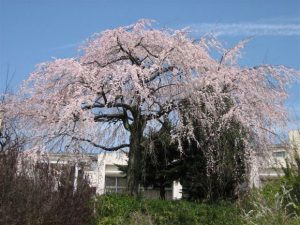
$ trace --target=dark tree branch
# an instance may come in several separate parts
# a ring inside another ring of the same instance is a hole
[[[119,48],[122,52],[126,53],[129,59],[132,63],[132,64],[136,64],[136,65],[140,66],[141,64],[140,60],[133,56],[130,51],[126,50],[123,46],[118,37],[117,38],[117,43],[119,47]]]
[[[148,48],[147,48],[142,44],[139,45],[151,56],[155,58],[159,58],[159,56],[154,54],[150,52]]]
[[[167,103],[168,106],[162,107],[161,106],[161,110],[154,112],[152,113],[154,114],[149,114],[145,116],[147,120],[155,119],[159,119],[161,117],[166,114],[169,114],[172,110],[173,112],[175,105],[176,107],[175,103],[171,102],[173,103]]]
[[[103,68],[114,63],[125,60],[129,60],[131,59],[127,56],[120,56],[120,58],[115,59],[108,62],[102,64],[96,60],[90,62],[84,63],[82,64],[85,65],[96,64],[101,68]]]
[[[134,120],[130,118],[127,113],[126,109],[123,108],[123,112],[124,116],[122,120],[123,121],[123,125],[126,130],[130,131],[131,127],[129,123],[129,119]]]
[[[74,136],[70,137],[75,140],[86,142],[87,142],[93,146],[99,148],[100,148],[107,151],[115,151],[119,150],[123,148],[127,148],[131,146],[128,144],[122,144],[118,146],[110,147],[105,146],[101,145],[100,145],[96,143],[91,140],[83,138],[73,137]]]
[[[175,84],[166,84],[168,85],[163,85],[156,88],[157,89],[149,88],[151,90],[151,94],[153,94],[159,90],[163,88],[167,88],[166,87],[177,85]]]
[[[94,121],[97,122],[101,122],[116,121],[123,121],[124,117],[125,117],[124,114],[120,114],[118,113],[116,114],[105,114],[97,115],[94,117]]]
[[[96,102],[97,103],[95,103],[91,105],[84,105],[82,108],[83,110],[99,108],[119,108],[117,107],[123,108],[127,110],[132,111],[132,107],[130,105],[123,103],[110,103],[104,104]],[[104,100],[105,101],[106,97]]]
[[[141,37],[141,38],[137,44],[136,43],[135,48],[141,45],[142,41],[143,41],[144,37]]]

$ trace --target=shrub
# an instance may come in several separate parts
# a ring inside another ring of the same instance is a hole
[[[287,190],[284,186],[280,186],[280,181],[270,182],[270,183],[260,191],[255,191],[249,199],[248,198],[247,207],[244,206],[244,215],[243,217],[246,224],[266,224],[275,225],[279,224],[284,225],[295,225],[300,223],[300,217],[296,214],[294,210],[290,210],[297,207],[290,195],[291,190]]]
[[[112,225],[125,224],[152,224],[163,225],[170,224],[175,225],[212,224],[226,224],[231,225],[238,224],[242,224],[242,219],[239,215],[239,210],[233,203],[225,202],[220,202],[217,204],[210,205],[206,204],[189,202],[181,200],[179,201],[167,201],[139,198],[135,198],[128,196],[115,194],[111,195],[99,196],[97,200],[96,213],[96,219],[93,224],[101,225],[108,224]]]
[[[182,157],[177,162],[178,166],[177,170],[180,171],[180,182],[183,187],[183,195],[185,199],[196,201],[216,202],[222,200],[234,200],[245,194],[248,190],[248,171],[249,156],[246,150],[245,141],[251,140],[249,131],[238,121],[234,118],[227,119],[226,122],[218,120],[233,107],[231,99],[223,99],[226,108],[216,108],[217,119],[211,115],[211,120],[215,121],[213,126],[209,126],[201,120],[195,120],[192,122],[194,138],[198,141],[182,139],[183,151]],[[205,103],[202,110],[205,114],[206,111]]]
[[[300,207],[299,202],[297,197],[300,189],[297,188],[298,177],[299,173],[298,173],[296,168],[297,164],[292,164],[287,161],[287,167],[283,168],[284,176],[277,180],[272,180],[265,184],[265,186],[260,189],[256,189],[252,190],[251,194],[244,201],[242,205],[244,213],[244,219],[246,224],[266,224],[275,225],[279,224],[288,225],[293,225],[300,224]]]
[[[235,203],[222,201],[212,204],[190,202],[182,200],[174,201],[166,201],[131,197],[126,195],[114,194],[99,196],[96,201],[95,221],[93,221],[93,225],[122,225],[130,224],[165,225],[169,224],[174,225],[191,225],[195,224],[224,225],[228,224],[233,225],[248,224],[267,225],[295,225],[300,224],[300,218],[294,213],[289,213],[289,207],[294,204],[291,200],[287,205],[284,200],[290,198],[290,190],[284,189],[281,194],[277,193],[274,197],[269,190],[265,190],[253,191],[249,197],[243,202]]]
[[[57,225],[61,224],[68,225],[79,225],[88,224],[92,216],[92,209],[89,205],[92,194],[91,189],[85,179],[79,180],[76,193],[74,191],[72,174],[74,174],[71,166],[58,167],[54,168],[45,163],[41,164],[34,164],[22,157],[21,151],[22,151],[21,145],[16,141],[3,142],[0,152],[0,224],[11,225],[15,224],[30,225],[37,225],[41,224],[46,225]]]
[[[290,193],[293,200],[299,207],[300,205],[300,159],[299,150],[297,146],[294,147],[294,152],[293,156],[291,160],[286,159],[286,167],[284,168],[282,168],[284,172],[284,177],[283,181],[286,187],[290,189],[291,189],[291,193]],[[300,213],[300,210],[297,212]]]

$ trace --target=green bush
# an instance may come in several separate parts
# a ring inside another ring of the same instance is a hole
[[[244,213],[243,217],[246,224],[262,224],[275,225],[279,224],[284,225],[293,225],[300,224],[300,219],[295,211],[296,205],[293,201],[290,194],[291,190],[286,189],[285,186],[280,186],[280,181],[274,181],[276,182],[271,182],[265,187],[261,190],[254,191],[243,206]]]
[[[299,207],[300,203],[300,159],[299,150],[297,146],[295,146],[293,150],[294,150],[294,153],[292,159],[288,160],[287,158],[286,163],[286,167],[284,168],[282,168],[285,175],[283,180],[286,187],[290,189],[291,189],[291,193],[290,193],[293,200]],[[300,212],[300,211],[298,212],[299,214]]]
[[[195,203],[184,201],[172,201],[152,200],[140,198],[135,198],[124,195],[107,195],[103,196],[99,196],[97,200],[96,213],[96,219],[93,224],[102,225],[108,224],[112,225],[131,224],[147,224],[168,225],[166,224],[179,225],[208,224],[215,225],[226,224],[234,225],[243,224],[242,219],[240,216],[240,211],[233,203],[227,202],[221,202],[211,205],[199,203]]]
[[[240,204],[244,211],[243,216],[245,224],[262,224],[275,225],[279,224],[284,225],[296,225],[300,224],[299,209],[299,204],[295,201],[294,194],[293,186],[289,179],[285,175],[279,179],[270,181],[264,185],[261,189],[253,189],[250,195]]]
[[[272,225],[296,225],[300,224],[300,218],[295,214],[289,212],[288,208],[289,204],[286,204],[284,200],[287,199],[290,192],[289,190],[281,190],[281,193],[275,192],[279,187],[275,185],[272,191],[271,184],[260,190],[253,191],[249,197],[242,202],[235,203],[222,201],[217,203],[210,204],[190,202],[182,200],[174,201],[166,201],[131,197],[126,195],[111,194],[97,197],[96,203],[95,214],[96,218],[92,224],[95,225],[160,225],[191,225],[196,224],[219,225],[239,225],[243,224]]]

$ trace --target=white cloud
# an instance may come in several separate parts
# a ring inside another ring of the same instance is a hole
[[[281,20],[281,23],[223,23],[209,23],[193,24],[189,26],[192,33],[198,34],[202,34],[211,33],[217,36],[300,36],[300,24],[295,22],[293,23],[283,23]]]
[[[298,17],[282,16],[277,16],[279,17],[266,18],[259,20],[259,22],[264,23],[299,23],[300,21],[300,16]]]
[[[75,42],[77,43],[64,44],[66,45],[57,46],[53,48],[49,49],[52,50],[62,50],[76,47],[81,46],[79,45],[83,43],[81,42]]]

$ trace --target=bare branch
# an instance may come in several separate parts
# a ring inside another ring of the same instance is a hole
[[[119,37],[117,37],[117,42],[119,47],[122,52],[126,53],[129,59],[132,63],[132,64],[136,64],[136,65],[140,66],[141,64],[140,60],[133,56],[130,51],[126,50],[123,46],[119,39]]]
[[[150,55],[155,58],[158,58],[159,56],[152,53],[151,53],[149,49],[147,48],[142,44],[139,45]]]
[[[124,114],[100,114],[102,115],[97,115],[94,117],[94,121],[97,122],[101,122],[116,121],[121,121],[122,119],[122,122],[124,118]]]
[[[85,65],[96,64],[98,66],[102,68],[106,67],[107,66],[115,63],[121,61],[125,60],[129,60],[131,59],[127,56],[122,56],[118,58],[102,64],[96,60],[90,62],[84,63],[82,64]]]
[[[128,144],[123,144],[116,146],[112,147],[108,147],[106,146],[100,145],[96,143],[91,140],[83,138],[73,137],[72,135],[72,139],[80,141],[87,142],[93,146],[99,148],[100,148],[107,151],[115,151],[119,150],[123,148],[127,148],[131,146]]]
[[[124,103],[108,103],[106,104],[98,103],[97,102],[91,105],[85,105],[81,108],[84,110],[88,109],[103,108],[123,108],[127,110],[132,111],[132,107],[131,106]]]

